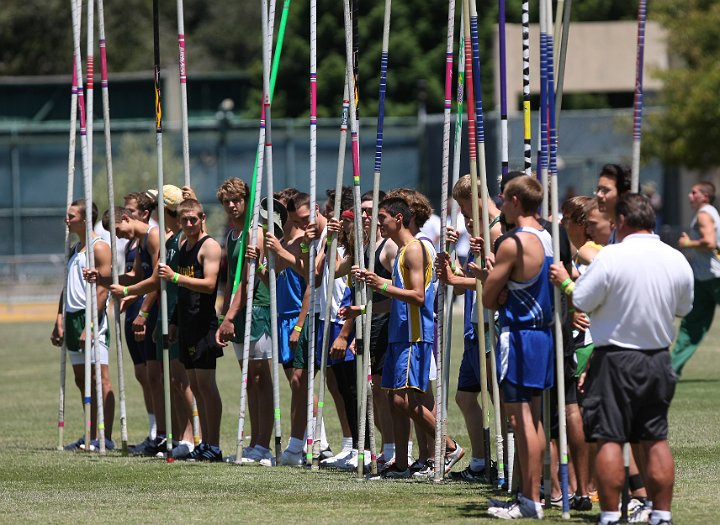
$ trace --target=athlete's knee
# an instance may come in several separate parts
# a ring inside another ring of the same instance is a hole
[[[463,413],[479,406],[477,393],[462,391],[456,391],[455,401],[458,406]]]

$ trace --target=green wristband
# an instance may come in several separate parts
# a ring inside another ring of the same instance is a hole
[[[385,291],[386,293],[388,287],[388,283],[386,281],[381,288],[379,290],[380,293],[385,294]]]
[[[127,286],[125,286],[124,288],[123,286],[122,293],[124,297],[128,296],[129,292],[129,290]]]
[[[180,276],[181,275],[177,272],[175,272],[171,280],[174,284],[177,284],[179,280]]]
[[[572,281],[573,280],[569,277],[568,276],[561,284],[561,289],[565,290],[567,287]]]

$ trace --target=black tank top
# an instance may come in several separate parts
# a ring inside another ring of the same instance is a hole
[[[217,326],[215,306],[217,291],[217,280],[213,292],[209,294],[197,292],[184,287],[178,289],[177,319],[179,328],[183,333],[183,339],[189,344],[193,344]],[[204,278],[203,266],[198,259],[198,254],[201,247],[211,236],[205,236],[188,249],[187,242],[180,247],[178,255],[178,272],[182,275],[195,278]]]
[[[392,272],[388,271],[382,264],[380,258],[383,248],[388,239],[383,239],[379,246],[376,248],[375,253],[374,272],[380,277],[386,279],[392,279]],[[390,299],[389,297],[381,294],[373,294],[373,303],[379,303],[384,302]],[[365,263],[367,268],[369,262],[368,251],[366,247],[365,254]],[[383,313],[378,315],[384,315]]]

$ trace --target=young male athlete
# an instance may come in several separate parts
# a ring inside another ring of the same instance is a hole
[[[553,364],[554,343],[551,325],[553,317],[552,286],[549,279],[549,267],[552,262],[552,245],[549,233],[543,229],[535,216],[542,201],[542,187],[535,178],[524,176],[515,178],[504,187],[502,211],[508,223],[516,227],[498,240],[494,267],[488,273],[483,291],[483,305],[487,308],[498,310],[501,330],[498,345],[497,371],[506,411],[514,428],[522,473],[522,494],[517,502],[509,507],[491,507],[487,510],[491,515],[505,519],[532,518],[540,519],[544,516],[539,494],[545,439],[540,410],[542,390],[552,386],[554,377]]]
[[[217,321],[215,306],[221,249],[218,243],[204,232],[205,213],[201,204],[194,199],[186,199],[177,206],[177,214],[185,239],[180,243],[177,273],[167,265],[158,265],[158,274],[161,278],[179,285],[178,302],[172,315],[169,330],[169,341],[178,340],[181,361],[187,370],[192,390],[196,397],[202,433],[202,442],[186,458],[201,461],[222,461],[222,453],[219,446],[220,423],[222,412],[222,402],[217,388],[215,372],[217,357],[222,356],[222,349],[215,344]]]
[[[458,377],[458,388],[455,400],[463,415],[471,442],[472,458],[467,468],[460,472],[450,472],[451,479],[472,482],[479,482],[485,480],[489,472],[486,468],[484,457],[483,414],[477,395],[481,390],[477,327],[477,307],[475,295],[476,278],[468,267],[465,272],[460,266],[453,272],[448,253],[439,253],[436,265],[438,276],[441,282],[453,285],[457,295],[464,294],[464,350]],[[472,231],[472,191],[470,175],[463,175],[453,187],[452,194],[458,204],[468,231]],[[490,198],[485,204],[476,196],[481,212],[483,204],[488,206],[490,222],[490,241],[493,245],[502,233],[499,221],[500,211]],[[487,326],[489,319],[485,317],[485,354],[491,351],[492,347]],[[447,235],[449,243],[457,243],[459,236],[457,230],[449,226]],[[470,253],[467,263],[474,263],[475,256]]]
[[[693,300],[693,272],[682,254],[663,243],[652,232],[655,227],[655,213],[648,199],[640,194],[627,194],[620,199],[616,208],[617,243],[602,249],[572,290],[574,306],[590,314],[595,348],[589,362],[584,386],[585,394],[583,419],[587,437],[599,442],[595,465],[602,511],[598,525],[618,524],[620,517],[618,506],[624,480],[622,449],[625,442],[639,442],[645,456],[647,489],[654,506],[648,520],[651,525],[672,525],[671,508],[674,479],[673,457],[667,441],[668,424],[667,417],[677,378],[670,366],[671,359],[668,350],[675,332],[675,317],[689,314]],[[643,265],[635,264],[642,258]]]
[[[173,434],[179,438],[177,445],[173,443],[172,454],[175,459],[183,459],[194,450],[194,442],[192,417],[193,396],[185,368],[179,360],[179,349],[176,341],[169,345],[169,357],[170,363],[173,427]],[[178,268],[177,261],[179,247],[179,240],[182,234],[177,218],[177,206],[183,199],[183,192],[174,185],[164,185],[163,192],[166,235],[170,235],[166,241],[166,264],[176,272]],[[127,286],[117,284],[110,287],[112,294],[118,298],[140,296],[146,293],[159,291],[160,279],[157,265],[151,276],[141,282]],[[166,452],[166,442],[157,442],[153,439],[150,443],[142,443],[136,447],[136,453],[146,453],[150,455],[150,446],[156,450],[155,455],[163,456]],[[167,282],[166,287],[168,314],[172,314],[177,303],[178,287],[175,283]],[[157,324],[154,333],[146,333],[146,338],[152,337],[155,341],[156,361],[162,362],[162,335]]]
[[[271,363],[272,351],[270,332],[270,296],[268,288],[262,279],[266,271],[265,264],[257,264],[256,269],[256,276],[254,285],[247,385],[248,409],[251,428],[251,442],[243,450],[243,461],[254,461],[271,466],[273,459],[269,446],[273,425],[273,408]],[[239,178],[233,177],[223,182],[217,191],[217,196],[232,226],[228,233],[225,246],[227,254],[227,274],[224,293],[221,320],[225,319],[230,309],[230,302],[232,297],[249,196],[249,189],[246,183]],[[246,314],[245,306],[247,281],[247,257],[244,268],[239,278],[237,293],[240,306],[237,312],[233,312],[225,325],[233,330],[235,336],[231,338],[238,364],[242,367]],[[263,231],[258,229],[258,245],[262,247]],[[220,338],[215,341],[224,347],[228,342]],[[261,248],[256,256],[262,261],[264,252]],[[219,327],[218,334],[223,330]]]
[[[85,332],[85,327],[91,323],[85,320],[85,307],[89,299],[86,295],[86,283],[83,276],[83,270],[87,268],[86,223],[86,201],[81,199],[73,201],[67,211],[65,221],[70,234],[78,236],[79,242],[73,246],[68,262],[68,272],[66,293],[61,295],[55,325],[50,339],[54,346],[61,347],[64,340],[70,359],[76,384],[80,391],[82,404],[84,397],[85,367],[84,347],[86,337],[90,337],[93,345],[91,358],[93,365],[92,369],[91,412],[90,446],[98,448],[97,433],[95,378],[95,359],[99,359],[101,366],[102,392],[103,399],[106,448],[111,451],[114,447],[112,436],[114,417],[114,395],[108,367],[108,325],[106,309],[108,289],[99,283],[96,288],[98,316],[100,326],[98,332],[99,346],[95,348],[93,333]],[[111,272],[111,247],[92,231],[90,248],[94,251],[95,265],[101,275],[109,276]],[[76,450],[87,445],[82,437],[75,442],[66,446],[65,450]],[[96,223],[98,214],[96,206],[92,203],[92,223]]]
[[[694,291],[694,301],[692,310],[682,321],[676,342],[672,350],[672,366],[679,376],[685,365],[695,352],[712,324],[717,304],[720,304],[720,260],[717,255],[720,244],[720,216],[714,205],[715,199],[715,187],[711,182],[704,181],[693,185],[688,197],[692,208],[697,211],[690,226],[690,233],[682,233],[678,244],[692,266],[695,280]]]
[[[362,279],[377,293],[388,295],[392,299],[388,335],[388,347],[385,357],[382,386],[389,391],[395,441],[395,464],[384,471],[383,476],[388,479],[407,479],[413,475],[408,464],[408,440],[411,418],[420,430],[434,437],[435,419],[431,408],[426,407],[421,395],[429,388],[430,362],[433,358],[434,324],[433,316],[434,290],[432,286],[433,271],[430,254],[424,243],[416,239],[409,228],[411,213],[407,203],[399,197],[387,198],[380,203],[378,217],[383,234],[391,238],[399,246],[391,280],[382,278],[366,270],[356,271],[356,278]],[[461,458],[464,451],[449,436],[446,440],[446,471]],[[360,306],[355,306],[342,311],[346,319],[360,314]]]

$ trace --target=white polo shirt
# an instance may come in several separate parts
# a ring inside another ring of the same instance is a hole
[[[655,234],[631,234],[620,243],[607,246],[599,252],[584,274],[577,281],[573,295],[574,306],[590,315],[592,336],[596,346],[613,345],[630,349],[654,349],[667,348],[672,344],[675,334],[674,317],[687,315],[692,309],[694,284],[692,269],[682,254],[664,243]]]

